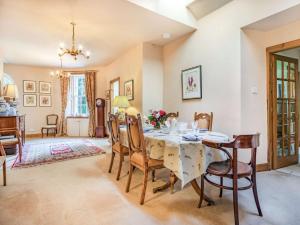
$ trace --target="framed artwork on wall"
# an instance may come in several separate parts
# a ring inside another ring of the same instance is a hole
[[[125,82],[124,85],[124,94],[128,99],[128,101],[134,100],[134,80],[129,80]]]
[[[23,92],[26,93],[36,93],[37,89],[36,88],[36,83],[35,81],[27,80],[23,80]]]
[[[52,105],[51,99],[51,95],[40,95],[39,98],[39,106],[42,107],[51,107]]]
[[[23,106],[26,107],[36,107],[37,105],[37,95],[35,94],[24,94],[23,97]]]
[[[40,81],[39,84],[39,92],[45,94],[51,94],[51,84],[50,82],[46,82]]]
[[[197,66],[184,70],[183,69],[181,74],[182,88],[182,100],[197,99],[201,99],[202,97],[202,75],[201,66]]]

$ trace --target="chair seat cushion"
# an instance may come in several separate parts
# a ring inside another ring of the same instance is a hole
[[[207,171],[208,173],[213,175],[220,176],[232,177],[233,175],[232,170],[231,170],[225,175],[224,175],[230,166],[230,163],[227,159],[226,161],[222,161],[214,162],[210,163],[207,169]],[[252,174],[252,170],[251,166],[246,163],[237,161],[239,162],[237,164],[238,170],[237,168],[238,173],[238,177],[244,177],[249,176]]]
[[[136,152],[132,154],[131,159],[130,159],[132,163],[142,168],[144,167],[144,158],[142,152]],[[148,167],[155,168],[162,168],[164,167],[163,162],[163,160],[158,160],[149,158],[148,161]]]
[[[41,128],[46,129],[53,129],[58,127],[55,125],[46,125]]]
[[[122,153],[127,154],[129,153],[129,149],[128,148],[124,146],[119,143],[117,143],[113,145],[112,148],[114,152],[121,153],[122,150]]]
[[[11,138],[7,139],[4,139],[0,140],[0,143],[5,146],[5,145],[9,145],[18,144],[19,142],[17,138]]]

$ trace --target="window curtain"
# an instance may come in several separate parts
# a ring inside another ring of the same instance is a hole
[[[62,108],[61,115],[61,120],[60,127],[61,135],[64,136],[67,134],[67,125],[66,112],[68,99],[68,95],[70,79],[69,77],[64,77],[60,79],[61,93],[61,104]]]
[[[85,74],[85,88],[87,101],[89,112],[89,126],[88,133],[90,137],[94,137],[95,135],[95,131],[96,125],[95,127],[96,122],[95,113],[95,82],[96,72],[94,71],[87,71]]]

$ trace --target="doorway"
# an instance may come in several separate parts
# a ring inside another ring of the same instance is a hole
[[[272,169],[276,169],[293,165],[299,163],[299,118],[298,113],[300,94],[299,77],[300,44],[300,40],[292,42],[295,45],[293,46],[288,43],[272,47],[267,49],[269,87],[268,88],[268,119],[269,127],[268,125],[269,141],[269,167]]]
[[[117,111],[116,107],[113,107],[112,104],[115,97],[120,95],[120,78],[116,78],[116,79],[110,81],[110,91],[111,89],[110,98],[110,104],[111,102],[110,107],[111,113],[115,114]]]

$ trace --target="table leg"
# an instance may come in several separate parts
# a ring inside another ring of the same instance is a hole
[[[171,194],[173,194],[173,191],[174,185],[177,181],[178,179],[175,174],[171,171],[170,174],[170,178],[168,182],[161,186],[154,188],[153,189],[153,193],[158,193],[156,192],[167,190],[165,189],[171,188]]]
[[[201,189],[198,184],[196,179],[195,179],[190,182],[192,186],[196,192],[200,197],[201,193]],[[208,203],[209,207],[210,205],[214,205],[215,204],[213,200],[208,197],[208,196],[204,194],[204,200]]]

